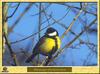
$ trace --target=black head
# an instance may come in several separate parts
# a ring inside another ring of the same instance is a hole
[[[57,36],[58,36],[58,34],[57,30],[51,27],[47,29],[45,34],[48,36],[52,37]]]

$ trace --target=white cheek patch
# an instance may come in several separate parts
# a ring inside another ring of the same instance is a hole
[[[50,36],[56,36],[57,34],[56,30],[55,32],[47,34]]]

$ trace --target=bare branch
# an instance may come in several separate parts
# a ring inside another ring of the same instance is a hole
[[[33,3],[30,3],[25,9],[22,13],[14,23],[10,29],[9,28],[9,32],[12,32],[14,28],[24,15],[28,10],[32,7]]]
[[[22,39],[12,42],[10,43],[13,44],[14,44],[25,40],[30,38],[39,33],[43,30],[49,27],[50,26],[54,25],[55,23],[61,21],[63,18],[64,20],[64,18],[66,14],[64,16],[60,18],[55,22],[55,21],[48,26],[45,27],[40,30],[40,31],[33,34]]]
[[[81,8],[73,6],[67,5],[69,4],[61,3],[55,3],[58,4],[63,5],[68,7],[73,8],[80,10],[81,10]],[[91,14],[95,16],[97,16],[97,14],[95,13],[90,12],[86,10],[82,10],[85,11],[87,13]]]
[[[5,40],[10,52],[10,54],[14,62],[15,67],[16,65],[20,65],[19,64],[17,60],[16,55],[13,51],[10,45],[10,43],[9,43],[5,33],[5,31],[3,35],[5,39]]]
[[[84,6],[79,12],[73,19],[73,20],[68,28],[63,34],[61,37],[62,40],[64,37],[69,31],[75,22],[82,12],[86,6]]]
[[[51,4],[49,4],[49,5],[45,7],[45,9],[38,13],[32,15],[30,16],[35,16],[41,13],[45,10],[49,8]]]
[[[13,17],[13,16],[17,10],[20,4],[19,2],[13,13],[9,16],[7,16],[6,21],[10,18]]]

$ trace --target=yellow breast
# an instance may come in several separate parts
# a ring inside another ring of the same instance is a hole
[[[44,53],[48,53],[53,49],[51,48],[55,47],[55,40],[51,38],[45,38],[45,39],[42,45],[39,47],[42,52]],[[56,37],[58,46],[58,50],[60,47],[60,39],[57,35]]]

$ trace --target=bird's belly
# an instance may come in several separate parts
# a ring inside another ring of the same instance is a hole
[[[55,41],[53,39],[49,38],[48,37],[45,41],[39,48],[40,51],[45,54],[49,53],[55,45]]]
[[[50,38],[46,38],[48,39],[44,40],[44,42],[39,48],[40,52],[43,54],[47,54],[52,51],[52,50],[55,46],[55,40]],[[58,49],[60,48],[60,41],[59,37],[56,37],[57,41]]]

